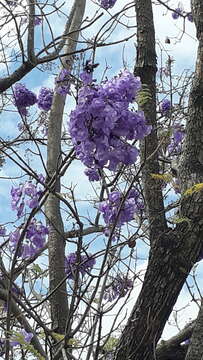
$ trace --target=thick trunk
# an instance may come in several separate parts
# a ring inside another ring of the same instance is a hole
[[[156,359],[156,346],[164,328],[166,322],[171,312],[188,274],[197,260],[202,247],[203,231],[203,192],[201,191],[182,196],[180,215],[188,218],[188,223],[178,224],[174,230],[166,229],[164,219],[161,213],[161,195],[158,188],[156,193],[157,201],[151,189],[146,179],[150,172],[156,172],[156,158],[153,162],[145,165],[144,180],[146,201],[148,206],[148,216],[150,227],[151,248],[148,265],[142,289],[126,326],[121,337],[115,356],[116,360],[149,360]],[[183,192],[197,183],[203,183],[203,104],[202,100],[203,90],[203,62],[202,23],[203,5],[200,0],[196,0],[195,22],[197,26],[197,36],[200,43],[195,76],[189,102],[189,117],[186,129],[186,139],[180,169],[180,176]],[[146,74],[145,81],[151,76],[155,62],[151,60],[151,69],[147,67],[146,58],[154,55],[149,43],[152,43],[152,34],[147,32],[153,19],[149,12],[151,1],[137,0],[137,19],[142,16],[138,22],[138,58],[136,67],[136,74]],[[149,144],[146,140],[146,149],[148,155],[153,152],[157,145],[157,141],[155,131],[151,136]],[[145,56],[140,63],[140,55],[139,42],[140,36],[144,38],[142,52]],[[148,118],[149,112],[145,112]],[[149,45],[149,50],[145,49]],[[142,66],[141,71],[137,71]]]
[[[203,343],[202,339],[203,333],[203,298],[202,300],[201,307],[196,322],[191,340],[191,344],[189,347],[185,360],[201,360],[203,357]]]

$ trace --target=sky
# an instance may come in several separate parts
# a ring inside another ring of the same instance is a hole
[[[163,6],[157,5],[154,8],[154,18],[156,29],[156,44],[158,59],[158,69],[165,66],[165,63],[169,56],[173,58],[173,72],[178,75],[185,69],[194,71],[197,43],[195,36],[194,24],[186,20],[184,34],[183,31],[183,19],[173,20],[171,16],[171,12],[167,11]],[[105,76],[109,78],[119,73],[119,71],[125,67],[132,71],[133,70],[136,54],[136,36],[130,40],[116,45],[98,48],[96,52],[95,60],[99,65],[95,72],[95,76],[99,83],[106,68]],[[83,166],[78,160],[70,169],[68,175],[64,177],[63,182],[66,187],[74,186],[76,199],[83,200],[79,205],[80,211],[92,215],[94,211],[89,209],[86,201],[89,197],[94,198],[94,192],[91,185],[87,179],[83,172]],[[178,322],[178,326],[183,327],[189,320],[197,315],[198,309],[197,305],[190,298],[186,287],[184,287],[175,306],[175,311],[171,316],[163,334],[163,339],[166,339],[178,332],[175,316],[177,314]],[[30,90],[38,93],[41,86],[54,87],[54,79],[59,67],[55,66],[54,71],[49,70],[44,72],[36,69],[29,74],[22,80]],[[19,132],[17,124],[20,120],[18,113],[9,111],[0,113],[0,134],[5,139],[10,139],[14,136],[18,136]],[[17,184],[19,180],[12,180],[8,186],[8,181],[0,178],[1,182],[0,193],[0,201],[2,205],[0,215],[0,224],[5,222],[14,220],[14,215],[10,209],[9,194],[11,184]],[[115,41],[126,38],[135,32],[135,28],[127,28],[120,23],[116,28],[110,37],[105,41]],[[104,15],[95,24],[84,31],[80,40],[92,39],[105,21],[109,19],[109,15],[103,10]],[[7,161],[5,167],[0,170],[0,177],[18,176],[22,176],[22,171],[13,166],[12,162]],[[55,36],[59,35],[63,32],[64,16],[57,17],[53,15],[50,19],[52,30]],[[142,271],[142,278],[147,264],[145,256],[147,247],[143,244],[139,246],[138,255],[143,260],[138,263],[137,272]],[[126,309],[130,312],[141,287],[141,283],[137,282],[134,287],[131,297],[123,311],[123,315]],[[89,0],[87,0],[87,4],[85,17],[91,19],[98,9],[98,5]],[[125,22],[129,27],[134,25],[134,11],[132,7],[128,13],[128,17],[121,18],[121,22]],[[67,127],[68,115],[75,105],[73,100],[68,98],[66,105],[66,114],[64,120],[64,126]],[[118,0],[114,8],[108,12],[114,15],[120,8],[126,4],[126,0]],[[37,159],[32,156],[29,161],[32,167],[41,172],[42,170]],[[200,285],[203,285],[201,277],[202,267],[201,261],[197,267],[197,277]],[[40,27],[36,29],[37,33],[36,47],[40,48]],[[190,11],[190,0],[184,0],[184,11]],[[70,10],[71,2],[66,1],[62,11],[66,12]],[[112,315],[118,312],[118,307],[126,300],[120,299],[116,308],[112,311]],[[177,6],[177,1],[170,1],[170,6],[175,9]],[[20,149],[22,155],[26,154],[27,144]],[[5,70],[2,64],[0,64],[0,76]],[[8,32],[11,25],[7,25],[2,31]],[[37,110],[33,108],[32,112],[33,118]],[[84,56],[87,60],[91,53],[90,52]],[[51,37],[50,36],[44,24],[47,37]],[[170,44],[165,42],[166,38],[170,38]],[[108,331],[108,324],[103,332]],[[196,288],[192,288],[192,292],[196,292]],[[8,109],[15,110],[11,105]],[[82,42],[78,47],[83,47]],[[187,280],[191,283],[191,277]],[[108,29],[108,25],[104,28]]]

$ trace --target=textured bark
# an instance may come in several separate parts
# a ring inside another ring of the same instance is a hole
[[[184,344],[184,340],[190,339],[194,329],[195,323],[195,321],[190,322],[192,323],[186,325],[184,329],[179,332],[179,333],[168,340],[166,341],[161,341],[160,345],[158,345],[156,352],[156,360],[185,360],[186,352],[187,354],[188,345]]]
[[[189,117],[186,129],[186,139],[179,173],[182,185],[183,196],[181,201],[180,216],[187,217],[189,222],[178,224],[174,230],[166,229],[164,219],[161,213],[159,192],[156,193],[157,203],[153,193],[156,190],[147,184],[147,174],[156,171],[156,158],[152,163],[146,164],[144,176],[145,186],[145,194],[148,207],[148,217],[151,230],[150,232],[151,248],[148,265],[142,289],[121,337],[115,356],[115,360],[149,360],[156,359],[156,346],[166,323],[189,272],[197,260],[201,250],[203,235],[203,191],[195,192],[188,196],[184,195],[184,191],[197,183],[203,183],[203,139],[203,85],[202,81],[203,77],[202,14],[202,7],[201,0],[196,0],[195,20],[199,45],[196,70],[189,102]],[[136,73],[143,75],[145,83],[150,76],[152,80],[152,71],[155,75],[155,60],[152,45],[154,38],[151,33],[153,20],[150,14],[151,1],[137,0],[138,49],[138,56],[136,68]],[[149,144],[146,140],[146,151],[148,155],[157,147],[156,135],[152,133]],[[152,57],[151,63],[146,61],[150,56]],[[142,47],[140,49],[140,38]],[[146,112],[148,117],[150,112]]]
[[[199,43],[197,56],[195,76],[193,81],[189,106],[190,110],[190,115],[187,127],[187,138],[186,145],[184,149],[184,156],[181,165],[181,176],[182,187],[185,188],[185,184],[192,185],[195,183],[203,183],[203,4],[201,0],[192,0],[191,2],[193,14],[197,32],[197,36]],[[191,342],[185,360],[201,360],[203,357],[203,343],[202,339],[203,335],[203,301],[202,299],[201,306],[191,340]],[[199,218],[198,212],[196,211],[197,218]],[[203,194],[200,194],[200,198],[202,198]]]
[[[202,298],[201,307],[196,322],[191,340],[191,344],[189,347],[185,360],[202,360],[203,356],[203,343],[202,339],[203,335],[203,300]]]
[[[138,0],[136,4],[137,36],[137,56],[135,70],[134,72],[136,76],[140,76],[142,84],[147,85],[147,87],[150,91],[151,95],[151,100],[146,103],[142,108],[144,110],[145,116],[149,124],[152,125],[152,129],[151,134],[141,143],[141,156],[142,160],[145,164],[142,175],[143,184],[149,223],[150,223],[150,239],[152,242],[157,238],[157,234],[160,234],[166,231],[166,223],[162,193],[160,183],[156,182],[151,176],[151,173],[159,173],[159,167],[157,149],[158,145],[156,113],[156,73],[157,69],[156,62],[155,39],[155,33],[151,0]],[[146,160],[150,155],[150,160],[146,162]]]
[[[49,196],[46,206],[46,214],[50,228],[48,247],[49,251],[49,270],[50,292],[56,289],[50,299],[52,326],[55,332],[61,333],[65,333],[66,323],[68,316],[68,304],[66,287],[65,276],[64,262],[65,258],[65,242],[63,222],[60,211],[60,200],[54,196],[54,192],[60,192],[60,178],[57,178],[54,190]],[[58,168],[60,164],[61,156],[61,135],[65,97],[58,95],[55,91],[52,106],[50,113],[48,129],[47,167],[49,179],[56,175],[57,177]],[[68,51],[71,52],[75,50],[84,13],[86,0],[75,0],[74,9],[74,13],[71,24],[70,31],[77,30],[67,42],[64,48],[64,52]],[[64,67],[71,67],[73,60],[67,57],[63,57],[63,61]],[[63,283],[59,286],[62,281]]]

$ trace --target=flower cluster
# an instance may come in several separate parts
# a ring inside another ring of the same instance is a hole
[[[117,77],[98,86],[97,85],[85,86],[81,88],[78,98],[78,103],[75,110],[71,112],[70,117],[69,128],[72,141],[75,147],[77,157],[90,169],[94,169],[94,174],[98,174],[97,170],[106,166],[109,170],[115,171],[119,164],[129,165],[134,163],[137,159],[138,155],[138,151],[136,147],[129,144],[129,140],[140,140],[150,133],[152,127],[147,125],[142,111],[134,111],[129,110],[129,104],[135,100],[137,94],[141,87],[140,79],[126,70]],[[90,179],[93,172],[90,172]]]
[[[163,115],[165,115],[171,108],[171,103],[168,99],[164,99],[160,104],[160,110]]]
[[[193,17],[191,12],[187,13],[186,14],[182,8],[176,8],[174,12],[172,12],[172,17],[175,21],[176,20],[182,15],[187,17],[186,18],[189,20],[187,21],[193,22]]]
[[[168,146],[168,151],[169,155],[176,155],[180,153],[182,148],[182,142],[185,135],[185,132],[183,126],[179,124],[177,124],[173,126],[173,134],[171,138],[171,142]]]
[[[25,85],[21,83],[17,83],[14,87],[14,103],[17,108],[22,115],[27,115],[27,107],[29,107],[33,105],[37,102],[37,98],[35,94],[31,91],[28,89],[27,89]]]
[[[181,14],[182,16],[183,10],[180,8],[176,8],[174,12],[172,14],[172,18],[175,20],[179,18],[180,16]]]
[[[42,23],[42,18],[38,16],[35,16],[34,21],[34,26],[41,25]],[[28,17],[24,17],[22,18],[21,19],[21,24],[23,25],[27,23],[28,21]]]
[[[39,108],[44,111],[49,111],[51,107],[53,98],[53,90],[45,87],[42,87],[40,90],[38,97],[37,103]]]
[[[118,298],[125,297],[128,292],[128,291],[132,289],[133,285],[133,281],[127,277],[121,277],[119,274],[108,287],[107,285],[107,287],[104,293],[104,300],[111,302]]]
[[[123,198],[123,194],[118,191],[114,191],[108,195],[108,200],[103,202],[99,204],[99,211],[102,213],[104,221],[108,228],[111,228],[112,225],[116,223],[116,227],[119,228],[126,223],[134,219],[134,215],[144,208],[144,204],[139,192],[135,189],[131,189],[127,197],[122,204]]]
[[[12,210],[17,211],[17,217],[19,218],[23,213],[25,205],[26,205],[31,209],[36,208],[39,204],[39,198],[42,193],[42,190],[38,188],[38,184],[33,184],[32,181],[25,181],[27,182],[21,184],[17,187],[12,187],[11,192],[11,199],[12,197],[11,204]],[[44,178],[43,175],[39,175],[39,181],[43,183]],[[25,198],[27,199],[25,202]]]
[[[0,226],[0,237],[3,236],[7,235],[6,234],[6,228],[2,226]]]
[[[60,72],[56,80],[57,87],[56,90],[57,93],[63,96],[66,96],[70,91],[70,73],[71,75],[70,71],[64,68],[60,71]]]
[[[23,259],[34,256],[37,252],[38,253],[40,249],[44,247],[46,240],[46,236],[49,232],[47,227],[43,225],[34,218],[28,226],[26,230],[25,237],[25,241],[24,243],[22,242],[19,248],[18,253],[18,257],[22,257]],[[10,248],[12,252],[16,250],[21,234],[21,232],[20,227],[13,232],[10,233],[9,238],[9,242]]]
[[[115,5],[116,1],[117,0],[100,0],[100,6],[106,10],[108,10],[108,9],[113,7]]]
[[[74,253],[70,253],[65,259],[65,271],[68,276],[68,279],[74,279],[75,275],[75,274],[77,271],[83,276],[87,273],[91,271],[96,262],[96,261],[92,256],[91,254],[85,255],[80,255],[80,257],[79,258],[77,252]]]

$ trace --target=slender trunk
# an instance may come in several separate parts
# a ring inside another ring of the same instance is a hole
[[[52,327],[56,333],[65,333],[66,323],[68,315],[68,305],[66,285],[66,281],[64,281],[62,285],[58,286],[65,278],[64,259],[65,261],[65,242],[63,222],[60,210],[60,200],[53,194],[56,192],[60,192],[60,178],[58,177],[55,183],[54,192],[49,195],[46,205],[46,215],[50,228],[48,243],[49,255],[49,270],[50,292],[55,291],[50,299]],[[48,131],[47,165],[48,176],[51,178],[57,173],[61,160],[61,136],[63,115],[66,97],[60,95],[55,92],[49,118]],[[75,0],[75,3],[73,7],[70,31],[79,30],[72,35],[71,39],[68,39],[64,47],[65,53],[67,50],[72,52],[76,49],[79,32],[84,14],[86,0]],[[63,65],[70,69],[73,63],[73,58],[63,57]]]

